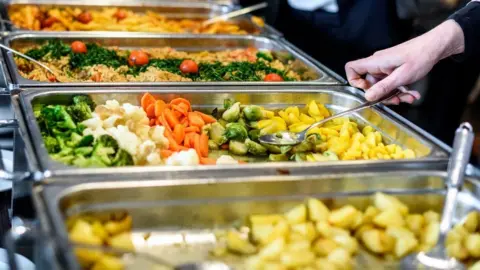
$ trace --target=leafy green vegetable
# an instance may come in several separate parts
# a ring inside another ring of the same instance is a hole
[[[126,57],[118,55],[115,50],[107,49],[98,45],[94,43],[87,43],[87,53],[71,53],[69,62],[71,69],[86,67],[101,64],[105,65],[109,67],[117,68],[124,65],[128,64]]]
[[[44,58],[44,57],[48,55],[50,57],[54,59],[59,59],[60,57],[69,55],[71,53],[71,49],[70,46],[69,46],[58,39],[55,39],[47,41],[47,43],[40,47],[28,50],[25,54],[30,57],[36,60],[40,60]]]
[[[273,57],[270,53],[262,51],[258,51],[260,52],[257,52],[256,57],[257,55],[257,58],[263,59],[270,62],[273,61]]]

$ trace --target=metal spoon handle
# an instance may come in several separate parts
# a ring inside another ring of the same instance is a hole
[[[205,26],[214,23],[218,21],[227,20],[231,18],[239,16],[261,9],[265,8],[269,5],[265,2],[263,2],[258,4],[254,5],[238,10],[231,12],[228,13],[223,15],[217,16],[203,22],[201,26]]]
[[[31,61],[36,64],[42,67],[48,71],[52,74],[55,75],[55,74],[50,68],[36,60],[26,55],[11,48],[2,44],[0,44],[0,48],[2,48],[28,60]]]
[[[371,107],[383,102],[403,93],[406,93],[407,90],[404,87],[400,88],[400,87],[381,98],[375,101],[372,101],[366,102],[356,107],[336,114],[319,121],[313,124],[307,129],[303,132],[306,133],[310,130],[326,122],[334,119],[340,117]]]
[[[455,212],[457,196],[463,185],[465,171],[468,164],[472,149],[474,136],[472,126],[468,123],[462,123],[456,131],[454,140],[452,153],[449,161],[446,181],[447,190],[440,228],[441,235],[445,235],[451,228]]]

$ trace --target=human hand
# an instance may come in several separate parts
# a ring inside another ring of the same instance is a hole
[[[377,52],[370,57],[350,62],[346,64],[345,68],[348,80],[351,85],[366,90],[365,96],[367,100],[372,101],[376,100],[387,94],[398,87],[411,84],[423,78],[432,68],[438,61],[451,55],[460,53],[464,51],[464,41],[463,32],[459,25],[453,20],[448,20],[425,34],[394,47]],[[402,102],[412,103],[421,96],[417,91],[409,91],[409,93],[390,99],[388,103],[395,104]]]

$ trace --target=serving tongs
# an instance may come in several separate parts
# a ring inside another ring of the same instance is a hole
[[[42,244],[46,241],[54,241],[54,249],[59,252],[63,252],[76,249],[89,250],[93,252],[101,252],[109,254],[121,255],[125,259],[124,263],[128,265],[129,260],[143,259],[152,266],[161,266],[173,270],[229,270],[233,269],[223,262],[210,260],[178,264],[172,264],[161,257],[161,254],[157,255],[142,251],[129,250],[121,248],[108,246],[87,244],[71,241],[60,236],[48,235],[44,232],[39,230],[37,222],[25,221],[19,218],[12,219],[12,229],[5,235],[5,246],[7,250],[8,259],[11,270],[20,270],[17,265],[15,257],[15,251],[16,241],[26,238],[32,238],[36,240],[42,240]]]
[[[8,51],[13,53],[36,64],[44,69],[53,75],[55,79],[55,81],[59,81],[57,76],[54,71],[44,64],[20,52],[2,44],[0,44],[0,48],[1,48]]]
[[[225,21],[229,19],[247,14],[257,10],[265,8],[268,6],[267,2],[263,2],[258,4],[257,4],[244,8],[221,15],[217,16],[216,16],[203,22],[202,22],[201,26],[204,27],[217,22],[220,21]]]
[[[461,190],[464,182],[465,171],[468,164],[472,149],[474,136],[472,126],[468,123],[462,123],[458,129],[456,130],[452,153],[449,162],[446,183],[447,191],[444,204],[440,226],[440,231],[437,244],[429,253],[422,252],[408,256],[402,260],[402,269],[417,269],[419,265],[423,269],[445,269],[458,270],[465,269],[465,265],[453,258],[449,258],[446,252],[445,244],[446,236],[452,226],[457,204],[457,197]]]

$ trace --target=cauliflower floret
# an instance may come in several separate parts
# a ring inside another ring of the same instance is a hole
[[[98,128],[94,130],[90,129],[92,128],[86,128],[83,132],[83,134],[84,136],[89,135],[93,135],[95,139],[96,138],[102,135],[110,135],[106,130],[101,127]]]
[[[128,103],[125,103],[122,105],[125,111],[125,117],[123,117],[127,120],[132,120],[136,122],[139,124],[147,125],[149,124],[149,120],[147,116],[145,111],[141,107],[132,105]]]
[[[107,131],[110,135],[116,139],[119,144],[120,147],[124,149],[128,152],[134,157],[138,156],[137,155],[137,150],[139,143],[140,145],[140,141],[138,138],[135,133],[130,132],[127,127],[122,125],[118,125],[117,127],[108,128]]]
[[[238,164],[238,161],[236,160],[232,157],[228,155],[223,155],[219,157],[216,162],[217,165],[225,165]]]
[[[118,108],[119,106],[120,108],[120,104],[117,100],[113,99],[114,100],[108,100],[106,101],[104,106],[108,108],[109,109],[113,109],[113,110]]]
[[[88,128],[93,129],[91,130],[96,130],[97,128],[101,128],[103,124],[102,120],[96,114],[92,114],[93,117],[82,122],[82,124],[86,126]]]
[[[152,165],[160,165],[162,162],[160,155],[156,152],[154,152],[150,154],[146,157],[147,164]]]
[[[103,120],[103,128],[110,128],[115,126],[115,124],[121,117],[117,115],[112,115],[107,118]]]
[[[156,146],[154,142],[150,140],[146,140],[141,143],[138,148],[137,155],[138,160],[142,160],[146,159],[148,155],[154,152],[156,148]]]
[[[199,158],[195,150],[193,149],[189,149],[189,150],[177,152],[172,154],[166,161],[165,164],[171,166],[181,166],[194,165],[198,165],[199,163]]]
[[[168,149],[169,145],[169,141],[168,140],[164,135],[165,128],[162,126],[155,126],[151,128],[150,129],[150,139],[158,145],[156,146],[160,149]]]

